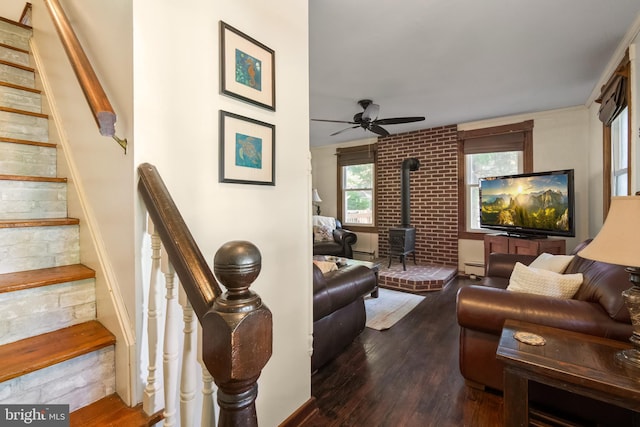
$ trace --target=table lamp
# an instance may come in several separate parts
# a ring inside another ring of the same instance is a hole
[[[633,329],[633,333],[630,340],[634,348],[616,353],[616,359],[626,365],[635,367],[640,370],[640,196],[624,196],[622,197],[612,197],[609,211],[604,224],[598,234],[588,246],[578,253],[580,257],[608,263],[626,266],[630,276],[631,288],[622,292],[625,303],[630,313]]]
[[[316,209],[316,214],[319,215],[320,215],[320,207],[319,203],[323,202],[319,195],[317,189],[313,189],[312,196],[312,201],[315,205],[317,210]]]

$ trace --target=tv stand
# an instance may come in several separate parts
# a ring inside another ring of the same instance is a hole
[[[498,235],[502,236],[515,238],[524,239],[529,239],[527,240],[536,239],[546,239],[549,237],[545,235],[521,234],[517,233],[512,233],[506,232],[508,233],[502,233]]]
[[[545,252],[556,255],[562,255],[566,253],[566,243],[565,239],[553,238],[529,237],[523,238],[500,234],[488,234],[484,236],[484,251],[485,273],[488,263],[489,254],[494,252],[514,254],[537,255]]]

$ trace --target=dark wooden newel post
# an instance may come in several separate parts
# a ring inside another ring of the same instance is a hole
[[[252,243],[244,241],[233,241],[225,244],[217,252],[214,259],[214,271],[218,280],[227,290],[215,302],[202,321],[203,331],[203,357],[205,364],[218,387],[218,403],[220,407],[220,415],[218,425],[222,427],[245,426],[257,426],[255,403],[257,395],[257,380],[272,353],[272,316],[270,310],[262,302],[261,298],[249,288],[261,270],[261,256],[259,251]]]

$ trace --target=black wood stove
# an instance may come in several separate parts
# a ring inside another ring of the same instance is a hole
[[[419,169],[420,165],[418,158],[409,158],[404,160],[402,164],[401,197],[402,221],[401,226],[389,228],[389,267],[394,256],[399,256],[403,264],[403,270],[406,271],[406,264],[405,259],[407,255],[412,254],[414,263],[416,264],[415,252],[416,228],[410,225],[410,184],[409,175],[410,171],[415,171]]]

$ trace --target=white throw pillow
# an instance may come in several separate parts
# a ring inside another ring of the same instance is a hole
[[[519,292],[542,295],[566,299],[572,298],[575,294],[583,281],[583,277],[582,273],[568,274],[565,275],[546,270],[529,267],[521,263],[517,262],[511,275],[509,284],[507,288],[508,291]]]
[[[569,264],[573,259],[575,255],[554,255],[547,253],[541,253],[528,267],[552,271],[558,273],[563,273]]]

